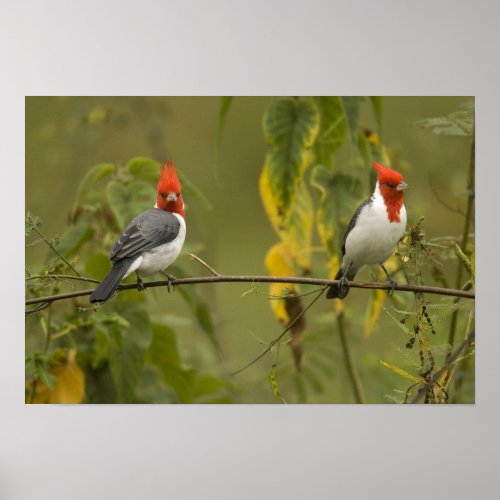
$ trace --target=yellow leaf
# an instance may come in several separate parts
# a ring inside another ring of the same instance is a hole
[[[364,331],[365,339],[371,335],[379,317],[382,309],[383,304],[387,296],[386,290],[375,289],[371,295],[366,312]]]
[[[314,216],[312,199],[308,190],[303,180],[297,185],[294,203],[288,214],[284,213],[277,198],[274,194],[271,188],[269,176],[269,167],[265,163],[259,181],[259,187],[262,201],[268,217],[273,227],[281,240],[287,243],[289,252],[297,264],[301,267],[303,271],[308,271],[310,267],[311,249],[313,222]]]
[[[290,331],[291,340],[290,344],[294,358],[294,362],[298,371],[301,367],[302,351],[301,341],[306,327],[305,317],[300,315],[304,312],[301,297],[297,295],[299,291],[299,286],[294,284],[278,283],[270,283],[269,292],[272,297],[283,297],[283,299],[273,298],[270,301],[271,307],[276,317],[286,328],[295,318],[299,318],[293,324]],[[286,243],[282,242],[274,245],[268,252],[266,256],[266,267],[271,275],[284,276],[293,276],[293,267],[291,263],[291,257]]]
[[[380,364],[385,367],[389,369],[395,373],[416,383],[425,383],[425,380],[421,377],[417,377],[410,374],[406,371],[400,368],[380,360]]]
[[[265,261],[266,267],[270,275],[275,276],[293,276],[294,272],[291,262],[291,258],[286,243],[280,242],[272,246],[266,256]],[[271,283],[269,289],[269,294],[273,297],[278,297],[298,292],[298,286],[294,284],[278,283]],[[285,300],[275,299],[271,299],[270,303],[275,316],[285,325],[289,323],[290,319],[287,311]]]
[[[309,99],[295,99],[288,97],[281,97],[273,100],[264,114],[262,122],[265,139],[269,146],[269,151],[266,157],[266,164],[269,171],[270,188],[281,213],[287,218],[290,211],[294,206],[298,185],[302,181],[304,173],[310,164],[312,156],[311,152],[319,130],[320,115],[316,105]]]
[[[38,381],[36,392],[33,402],[40,404],[78,404],[83,400],[85,389],[85,383],[83,371],[81,370],[76,361],[76,350],[72,349],[59,355],[58,364],[49,368],[49,372],[57,378],[51,391],[44,383]]]

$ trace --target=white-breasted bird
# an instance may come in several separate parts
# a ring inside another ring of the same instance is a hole
[[[373,167],[378,172],[378,177],[373,195],[359,206],[349,224],[343,240],[342,249],[342,265],[334,279],[340,280],[339,285],[330,285],[326,297],[330,299],[336,298],[343,299],[348,293],[349,289],[348,284],[365,265],[376,264],[381,266],[394,288],[395,284],[383,264],[392,254],[397,244],[405,232],[407,218],[406,211],[403,201],[404,193],[408,186],[399,172],[374,162]]]
[[[156,203],[154,207],[140,214],[133,219],[111,249],[110,254],[112,269],[90,296],[90,302],[103,302],[109,299],[117,289],[123,279],[135,271],[137,275],[137,286],[139,290],[144,290],[144,285],[141,278],[153,275],[165,269],[175,261],[183,247],[186,231],[184,204],[181,192],[181,187],[173,161],[167,161],[161,168],[160,177],[158,182]]]

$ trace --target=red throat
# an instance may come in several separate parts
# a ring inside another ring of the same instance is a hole
[[[183,217],[185,217],[184,208],[184,204],[181,192],[181,184],[177,176],[174,163],[169,159],[161,168],[160,177],[157,188],[157,198],[156,203],[158,208],[175,213],[177,213]],[[170,200],[168,199],[169,195],[175,195],[175,199]]]
[[[384,200],[390,222],[400,222],[400,211],[403,205],[404,190],[397,190],[395,187],[404,182],[403,176],[398,172],[382,165],[374,161],[373,167],[378,173],[379,190]]]
[[[403,192],[396,192],[397,194],[392,193],[394,192],[386,192],[391,190],[385,186],[380,186],[380,191],[382,195],[386,206],[388,217],[390,222],[400,222],[400,211],[402,207],[403,203]]]

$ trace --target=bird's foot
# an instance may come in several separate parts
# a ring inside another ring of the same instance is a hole
[[[138,291],[143,291],[145,290],[145,286],[143,281],[142,280],[138,275],[137,278],[137,287]]]
[[[348,279],[344,276],[340,278],[338,286],[339,292],[338,296],[342,298],[346,296],[350,288]]]
[[[168,293],[172,293],[170,292],[175,291],[175,285],[171,282],[177,279],[175,276],[168,273],[165,273],[165,274],[167,278],[167,287]]]
[[[393,295],[395,291],[397,286],[397,282],[391,279],[390,279],[388,283],[390,287],[389,290],[389,296],[391,296]]]

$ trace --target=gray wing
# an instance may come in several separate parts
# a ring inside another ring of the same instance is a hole
[[[343,239],[342,248],[341,246],[342,252],[342,258],[345,254],[345,246],[347,238],[349,234],[352,230],[353,229],[360,214],[364,207],[368,205],[372,202],[372,197],[371,197],[366,200],[358,207],[353,216],[348,226]]]
[[[110,250],[110,260],[114,261],[133,256],[141,252],[171,241],[175,239],[179,232],[180,224],[179,220],[171,213],[157,208],[153,208],[142,213],[132,220],[123,233]]]

